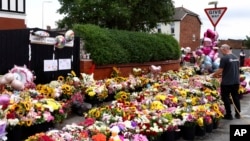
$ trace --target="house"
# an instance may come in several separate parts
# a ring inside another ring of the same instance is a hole
[[[173,17],[173,22],[169,24],[164,24],[162,23],[158,24],[157,29],[158,32],[169,34],[172,34],[176,39],[179,43],[181,47],[189,47],[193,50],[200,46],[200,39],[201,25],[202,23],[199,17],[199,15],[183,7],[178,7],[176,8],[175,9],[175,13]]]
[[[25,17],[26,19],[26,0],[1,0],[0,3],[0,30],[15,29],[22,29],[26,28]]]

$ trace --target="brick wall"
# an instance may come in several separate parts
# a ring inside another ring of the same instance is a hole
[[[184,19],[181,21],[180,28],[181,33],[180,34],[180,46],[183,47],[188,47],[188,46],[193,50],[200,46],[200,36],[201,24],[197,17],[190,15],[186,15]],[[195,34],[195,41],[193,41],[193,34]]]
[[[244,45],[244,44],[243,40],[237,40],[230,39],[226,40],[219,40],[218,46],[221,46],[223,44],[227,44],[233,48],[234,49],[238,49],[245,48]]]
[[[0,30],[15,29],[22,29],[26,28],[25,20],[23,19],[19,19],[5,18],[1,17],[0,20]]]

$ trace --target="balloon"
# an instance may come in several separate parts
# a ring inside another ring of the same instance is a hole
[[[214,31],[215,36],[214,39],[215,41],[218,40],[219,35],[217,31]]]
[[[212,39],[212,41],[215,37],[215,34],[213,30],[209,29],[207,29],[206,33],[208,38]]]
[[[60,48],[64,48],[65,42],[66,42],[64,36],[60,35],[58,35],[57,37],[56,35],[55,41],[56,39],[55,47]]]
[[[69,42],[73,40],[74,38],[74,34],[73,30],[68,30],[65,34],[65,38],[66,42]]]
[[[7,94],[4,94],[0,95],[0,105],[4,105],[9,104],[10,98],[11,97]]]

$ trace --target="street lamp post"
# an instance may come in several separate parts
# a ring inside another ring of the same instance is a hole
[[[44,27],[44,4],[47,3],[52,3],[52,1],[43,1],[42,4],[42,30]]]
[[[218,1],[212,1],[207,4],[209,5],[214,5],[214,8],[217,8]],[[214,26],[214,31],[216,31],[216,26]]]

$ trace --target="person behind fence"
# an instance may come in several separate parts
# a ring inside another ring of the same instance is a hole
[[[241,48],[240,55],[240,66],[243,67],[244,66],[245,54],[244,50],[242,49]]]
[[[240,104],[239,91],[238,93],[240,82],[240,71],[239,69],[240,65],[239,58],[235,55],[233,54],[231,49],[229,45],[225,44],[223,44],[220,48],[220,50],[223,55],[220,60],[219,68],[213,73],[209,75],[212,77],[222,77],[220,87],[222,101],[224,102],[225,112],[224,119],[230,120],[234,119],[233,118],[231,110],[231,101],[235,106],[235,118],[239,119],[240,117],[240,113],[241,109]],[[232,101],[229,100],[231,99]]]

